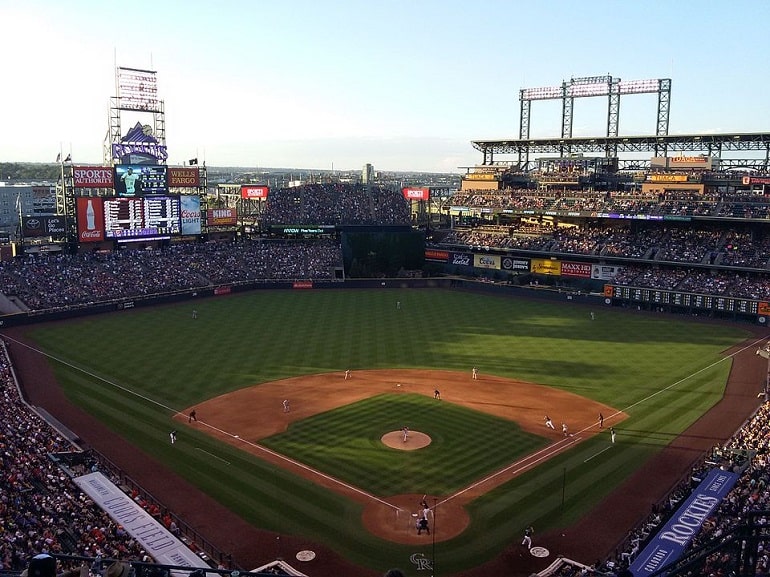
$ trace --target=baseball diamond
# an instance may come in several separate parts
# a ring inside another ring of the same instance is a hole
[[[592,321],[583,307],[454,291],[424,289],[384,291],[347,290],[312,292],[265,291],[198,301],[196,321],[178,304],[5,331],[27,396],[128,473],[158,499],[247,567],[309,549],[317,555],[302,568],[311,577],[382,574],[382,566],[405,565],[414,553],[430,557],[432,547],[445,575],[528,575],[563,555],[591,562],[610,553],[630,528],[689,470],[693,457],[734,432],[754,407],[765,363],[753,353],[757,339],[745,327],[608,309]],[[428,445],[407,452],[390,449],[381,439],[404,428],[430,438]],[[435,515],[431,536],[417,535],[411,518],[425,499]],[[550,557],[522,556],[518,544],[525,526],[535,525],[534,544],[550,551]],[[381,424],[363,410],[408,401],[390,421]],[[451,438],[430,419],[444,415],[444,428],[463,418],[482,426],[454,429]],[[330,440],[306,437],[318,418],[332,423]],[[519,456],[503,441],[513,432],[532,448]],[[569,437],[544,426],[545,414],[569,425]],[[387,474],[415,480],[387,491]],[[420,315],[395,315],[395,301],[425,313]],[[162,326],[164,347],[141,338]],[[455,445],[474,447],[461,461],[450,452]],[[446,464],[444,488],[432,460]],[[484,320],[454,313],[458,311],[484,311]],[[385,457],[403,459],[402,469],[393,469]],[[173,428],[179,437],[172,449],[166,437]],[[500,432],[490,440],[482,436],[494,425]],[[616,444],[610,444],[609,427],[618,431]],[[282,400],[290,400],[291,411],[283,412]]]

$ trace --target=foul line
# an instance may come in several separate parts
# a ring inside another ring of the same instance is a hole
[[[214,454],[199,447],[195,447],[195,450],[200,451],[206,454],[227,464],[227,465],[231,465],[232,464],[228,461]]]
[[[492,479],[510,471],[514,474],[532,467],[532,465],[549,458],[568,448],[574,441],[564,444],[565,440],[561,440],[531,455],[513,463],[507,467],[494,473],[446,498],[443,502],[447,502]],[[756,347],[758,343],[765,342],[767,337],[758,339],[730,354],[655,392],[629,405],[624,409],[619,410],[607,417],[604,421],[649,401],[655,397],[679,385],[697,375],[716,366],[725,361],[732,358],[748,349]],[[592,424],[578,431],[576,435],[586,432],[596,425]],[[532,464],[525,464],[534,456],[539,456]],[[576,436],[575,440],[581,438]]]
[[[285,462],[291,464],[317,476],[325,479],[358,494],[397,510],[402,510],[401,508],[385,501],[358,488],[283,455],[258,444],[241,439],[239,435],[228,432],[208,424],[202,421],[197,422],[221,434],[246,444]],[[111,386],[128,394],[169,411],[177,415],[185,416],[182,413],[164,404],[93,373],[60,358],[11,337],[4,335],[7,340],[22,346],[43,356],[53,360]],[[211,456],[218,458],[215,454]],[[204,452],[209,452],[198,449]]]
[[[583,463],[586,463],[596,457],[600,455],[604,452],[610,449],[612,447],[611,445],[584,460]]]

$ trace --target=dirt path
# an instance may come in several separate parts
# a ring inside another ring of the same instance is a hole
[[[441,391],[441,402],[450,402],[517,422],[526,431],[550,438],[555,442],[550,448],[537,454],[539,459],[526,458],[472,485],[457,495],[448,495],[441,498],[442,524],[434,536],[437,541],[448,540],[460,534],[467,526],[469,518],[464,506],[469,502],[512,478],[512,468],[519,474],[600,431],[595,417],[601,412],[606,415],[605,426],[616,424],[627,416],[610,407],[559,389],[480,374],[478,380],[472,380],[470,373],[430,370],[371,370],[353,372],[346,381],[344,372],[290,378],[232,392],[209,400],[195,407],[199,420],[191,425],[240,448],[364,504],[363,523],[369,531],[382,538],[405,544],[414,543],[414,531],[405,530],[419,506],[422,494],[394,495],[378,499],[334,479],[264,450],[257,444],[260,439],[285,430],[289,423],[382,393],[404,394],[415,393],[433,397],[436,388]],[[581,433],[565,438],[561,431],[547,428],[543,419],[547,413],[559,422],[569,423],[569,430]],[[275,407],[261,412],[256,420],[250,407]],[[394,430],[395,443],[403,448],[402,433]],[[290,412],[283,412],[283,399],[289,399]],[[187,426],[187,417],[179,415],[180,426]]]

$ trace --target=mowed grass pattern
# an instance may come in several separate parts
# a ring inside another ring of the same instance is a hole
[[[384,289],[370,290],[263,291],[149,309],[137,309],[32,328],[31,333],[43,349],[55,356],[54,367],[69,397],[145,451],[159,459],[257,526],[322,541],[353,561],[380,570],[393,566],[407,566],[415,548],[384,542],[368,534],[360,525],[360,506],[195,431],[183,430],[173,450],[167,441],[173,413],[224,392],[297,375],[361,369],[418,368],[466,371],[475,366],[486,373],[562,388],[625,410],[632,416],[618,430],[618,445],[585,463],[587,459],[607,447],[609,440],[602,434],[471,503],[471,527],[459,537],[435,546],[442,572],[450,573],[480,564],[520,538],[522,529],[531,522],[541,531],[577,519],[636,468],[698,418],[720,398],[731,364],[721,353],[749,335],[738,327],[717,326],[664,315],[643,315],[607,308],[594,309],[597,320],[591,321],[587,307],[439,289]],[[493,454],[498,444],[495,439],[469,453],[457,447],[457,463]],[[389,487],[386,477],[371,488],[379,493],[423,492],[421,486],[405,491],[393,478]],[[462,484],[447,466],[448,486]],[[251,407],[257,418],[260,411],[280,411],[280,407]],[[206,453],[218,455],[232,464],[226,466]],[[198,320],[190,319],[193,307],[198,310]],[[339,458],[330,447],[330,459]]]
[[[517,424],[422,395],[408,394],[386,394],[377,396],[291,424],[286,432],[262,440],[260,444],[378,496],[419,492],[435,495],[450,495],[475,481],[547,444],[547,439],[523,432]],[[418,451],[403,451],[385,447],[380,440],[385,433],[400,430],[404,425],[431,436],[432,444]]]

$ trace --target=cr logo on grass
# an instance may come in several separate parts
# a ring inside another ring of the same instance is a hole
[[[415,553],[410,556],[410,560],[415,567],[417,571],[424,571],[422,570],[431,571],[432,569],[432,565],[431,560],[427,558],[424,554],[420,553]]]

